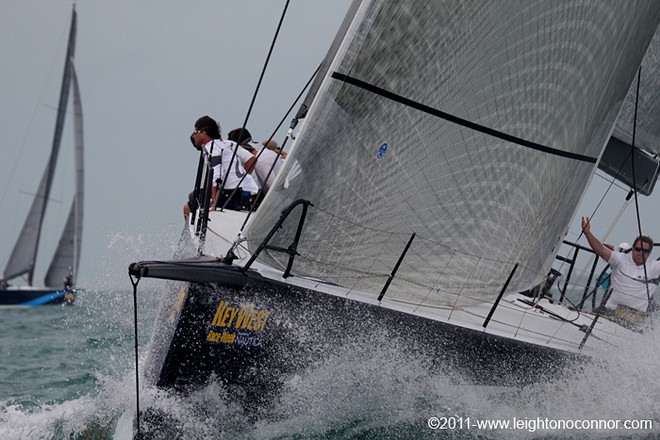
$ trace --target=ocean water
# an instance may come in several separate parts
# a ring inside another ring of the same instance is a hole
[[[74,306],[49,306],[30,308],[0,308],[0,318],[3,334],[0,340],[0,439],[106,438],[102,433],[113,430],[114,421],[126,406],[134,405],[134,392],[130,392],[131,383],[134,379],[134,348],[133,299],[131,290],[97,292],[88,290],[80,293]],[[142,347],[148,338],[153,317],[150,312],[157,303],[156,291],[141,292],[139,309],[143,311],[139,328]]]
[[[248,417],[235,405],[221,383],[213,383],[184,401],[160,390],[141,388],[140,407],[166,415],[162,421],[177,430],[177,435],[167,434],[163,438],[200,439],[524,439],[602,438],[660,439],[660,377],[660,328],[646,332],[640,342],[625,352],[614,349],[561,379],[518,389],[461,385],[447,376],[429,372],[422,359],[403,358],[393,346],[348,347],[311,370],[290,379],[279,402],[276,417]],[[111,439],[120,415],[135,408],[133,295],[129,289],[122,291],[82,291],[74,307],[0,308],[3,335],[0,339],[0,439]],[[158,285],[139,289],[139,346],[144,356],[159,303]],[[615,421],[632,423],[639,429],[612,429]],[[583,429],[600,420],[602,428]]]

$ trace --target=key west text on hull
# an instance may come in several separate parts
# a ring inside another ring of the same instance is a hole
[[[579,204],[612,133],[623,102],[660,20],[660,5],[651,1],[630,3],[589,1],[476,3],[373,0],[353,3],[297,117],[303,121],[281,174],[255,214],[244,228],[245,212],[199,210],[186,228],[177,260],[133,263],[129,270],[132,276],[170,279],[143,373],[147,383],[186,394],[216,379],[250,410],[275,405],[279,386],[341,351],[369,356],[369,347],[391,347],[402,356],[424,357],[429,370],[446,372],[458,381],[517,386],[560,374],[597,352],[622,349],[637,333],[593,314],[561,305],[563,298],[547,299],[551,270]]]
[[[51,151],[39,186],[21,231],[5,268],[2,280],[0,280],[0,305],[25,306],[33,306],[46,304],[73,303],[76,295],[75,287],[80,259],[83,213],[84,178],[83,157],[83,129],[82,108],[79,88],[74,66],[74,59],[77,23],[77,15],[74,8],[72,15],[56,120],[55,129]],[[70,94],[72,94],[75,153],[75,192],[67,220],[56,250],[44,279],[44,288],[34,284],[35,269],[43,225],[57,163]],[[25,277],[28,285],[12,285],[12,280]]]

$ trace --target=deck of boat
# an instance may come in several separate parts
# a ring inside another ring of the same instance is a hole
[[[379,302],[373,292],[364,292],[339,286],[325,281],[298,276],[282,278],[284,268],[274,268],[256,261],[250,268],[265,278],[338,297],[346,298],[376,307],[382,307],[411,315],[457,326],[490,335],[573,353],[590,353],[625,347],[629,340],[636,337],[636,333],[605,319],[598,319],[582,348],[586,328],[590,327],[594,318],[593,313],[574,310],[545,298],[532,303],[529,297],[519,293],[510,294],[503,297],[486,326],[486,320],[493,306],[492,301],[470,306],[453,307],[449,305],[414,303],[385,297]],[[210,212],[209,227],[203,249],[204,256],[224,257],[238,236],[248,212],[227,210]],[[241,266],[252,256],[244,243],[234,248],[234,265]],[[195,228],[191,225],[190,230],[193,237]],[[493,297],[498,296],[494,287]]]

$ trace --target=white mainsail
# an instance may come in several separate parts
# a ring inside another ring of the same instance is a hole
[[[74,124],[75,158],[75,184],[76,192],[73,199],[67,221],[56,251],[45,278],[45,286],[60,286],[66,278],[74,285],[77,277],[80,258],[83,216],[84,180],[84,156],[82,107],[79,88],[74,66],[72,66]]]
[[[75,52],[76,31],[77,27],[76,12],[74,7],[72,15],[63,75],[57,112],[57,116],[51,152],[38,189],[20,234],[16,242],[4,271],[3,280],[7,280],[23,275],[27,275],[28,284],[32,285],[40,238],[43,222],[50,195],[51,187],[58,159],[73,73],[73,67],[72,62]],[[57,287],[61,285],[61,280],[56,283]]]
[[[406,0],[391,2],[376,0],[362,2],[320,86],[282,173],[245,232],[251,250],[257,247],[278,219],[282,208],[300,198],[315,204],[307,215],[292,274],[311,276],[360,290],[380,292],[413,232],[415,237],[386,296],[419,304],[466,304],[493,298],[517,264],[508,292],[524,291],[540,282],[547,274],[594,169],[660,18],[660,2],[511,1],[507,2],[457,1],[434,2]],[[297,230],[298,216],[289,217],[270,245],[287,248]],[[288,255],[268,251],[260,257],[283,268]],[[302,168],[297,178],[286,177],[295,162]]]

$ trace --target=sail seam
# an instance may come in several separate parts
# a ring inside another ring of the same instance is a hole
[[[360,88],[396,102],[467,128],[513,143],[532,149],[546,153],[589,163],[597,163],[596,158],[553,148],[501,132],[485,126],[474,123],[415,101],[360,80],[338,72],[333,72],[331,76],[333,78]]]

